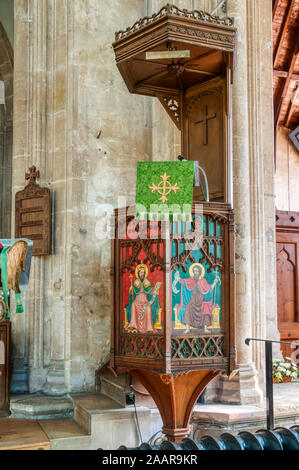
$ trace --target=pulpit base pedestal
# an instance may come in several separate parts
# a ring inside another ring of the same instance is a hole
[[[189,423],[194,406],[200,395],[206,387],[220,372],[209,370],[195,370],[175,376],[171,374],[161,374],[152,371],[140,369],[130,369],[129,374],[138,379],[151,395],[157,405],[163,421],[163,426],[162,431],[170,442],[180,442],[189,435],[190,431]]]

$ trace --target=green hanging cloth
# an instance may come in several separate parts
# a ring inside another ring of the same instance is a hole
[[[24,313],[24,311],[21,299],[21,295],[19,293],[15,292],[16,308],[16,313]]]
[[[8,301],[8,289],[7,268],[7,251],[10,247],[4,247],[1,253],[1,275],[3,292],[4,300],[7,306],[7,318],[10,319],[10,313]]]

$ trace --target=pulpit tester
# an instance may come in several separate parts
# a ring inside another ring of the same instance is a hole
[[[236,60],[237,32],[230,18],[222,19],[201,11],[187,11],[168,4],[151,17],[143,18],[127,29],[116,33],[114,48],[117,66],[130,93],[156,97],[182,134],[181,161],[181,174],[186,170],[188,162],[196,162],[207,179],[206,190],[199,184],[194,187],[189,220],[169,220],[167,237],[162,236],[166,221],[143,220],[143,232],[152,236],[132,239],[128,229],[135,216],[128,215],[126,208],[115,210],[116,236],[112,243],[112,313],[111,366],[120,372],[127,372],[141,383],[155,400],[163,421],[163,432],[171,442],[179,442],[189,434],[191,413],[198,398],[212,380],[220,374],[230,375],[235,369],[236,361],[235,336],[235,293],[234,242],[235,230],[232,203],[232,175],[230,97]],[[187,188],[175,179],[177,174],[162,170],[144,189],[166,203],[171,196]],[[190,230],[194,236],[192,244],[185,234]],[[196,235],[196,226],[199,222],[201,231]]]

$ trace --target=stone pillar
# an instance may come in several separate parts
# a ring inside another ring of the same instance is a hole
[[[61,138],[66,127],[66,102],[63,98],[66,86],[61,66],[65,68],[67,61],[67,49],[63,40],[66,35],[66,0],[60,1],[57,9],[55,0],[15,0],[15,102],[14,125],[17,130],[14,134],[13,195],[24,186],[25,180],[24,176],[29,166],[34,165],[40,170],[41,176],[40,185],[50,186],[53,200],[55,199],[55,178],[60,168],[54,160],[53,155],[60,162],[65,160],[66,145]],[[64,334],[65,296],[56,297],[53,287],[53,279],[61,277],[64,270],[64,245],[59,254],[43,257],[33,257],[32,264],[30,290],[25,296],[25,314],[14,319],[15,329],[13,336],[14,342],[23,344],[24,364],[29,365],[29,392],[44,391],[55,394],[63,394],[66,390],[64,375]],[[65,214],[60,217],[62,213],[60,206],[60,214],[54,214],[59,230],[63,231]],[[58,180],[66,180],[65,172],[58,174]]]
[[[29,364],[29,392],[42,391],[56,396],[71,391],[91,391],[95,389],[95,372],[107,359],[109,352],[110,330],[110,240],[98,240],[96,236],[97,208],[100,203],[117,205],[119,195],[127,196],[127,203],[133,203],[135,195],[136,161],[149,160],[151,152],[150,98],[130,95],[116,66],[112,46],[115,31],[124,29],[146,14],[146,4],[137,0],[116,0],[112,3],[107,0],[37,0],[15,0],[15,56],[16,60],[15,89],[16,103],[13,172],[13,194],[24,186],[24,175],[29,166],[35,164],[41,172],[40,184],[51,188],[54,224],[53,239],[53,252],[50,256],[33,258],[29,293],[25,301],[25,313],[13,319],[15,326],[13,340],[18,346],[24,364]]]
[[[252,348],[245,345],[245,339],[252,336],[252,297],[251,274],[251,235],[250,212],[250,166],[249,143],[249,125],[248,116],[249,110],[248,81],[248,55],[249,39],[247,33],[247,1],[231,0],[228,6],[228,15],[235,18],[235,25],[238,29],[238,42],[237,69],[234,76],[234,84],[232,88],[232,124],[233,146],[233,181],[234,205],[236,229],[236,342],[238,367],[239,373],[232,381],[222,378],[220,382],[220,389],[222,385],[221,401],[233,403],[255,403],[261,401],[261,393],[258,387],[255,367],[252,361]]]
[[[219,385],[220,393],[218,397],[221,401],[244,404],[260,403],[262,396],[258,383],[256,367],[260,370],[260,383],[264,383],[263,370],[264,347],[260,344],[254,344],[249,347],[245,345],[245,339],[249,337],[277,339],[276,319],[275,244],[274,168],[272,88],[267,86],[272,79],[272,51],[271,47],[272,29],[272,16],[271,1],[257,0],[248,1],[228,0],[228,15],[235,18],[235,25],[238,29],[238,45],[237,68],[232,89],[233,168],[234,174],[234,205],[236,224],[236,268],[237,282],[236,297],[237,357],[239,374],[230,381],[222,378]],[[265,328],[270,323],[270,328]]]
[[[273,92],[271,87],[266,85],[272,81],[273,75],[272,22],[272,1],[255,0],[248,2],[248,30],[250,35],[248,52],[249,74],[249,92],[250,106],[249,110],[250,166],[251,212],[251,226],[252,280],[253,302],[252,306],[253,318],[253,337],[258,338],[264,338],[274,340],[281,340],[277,325],[276,255],[275,198],[274,177],[275,173],[274,162],[274,125]],[[257,343],[253,343],[253,359],[258,370],[260,383],[265,383],[265,356],[264,345]],[[274,345],[274,354],[275,358],[281,358],[280,345]]]
[[[12,236],[14,233],[14,197],[16,192],[24,188],[25,177],[25,173],[30,165],[29,156],[29,134],[27,130],[29,125],[30,117],[29,94],[30,96],[30,63],[29,54],[30,24],[28,21],[28,0],[14,0],[14,105],[13,128],[17,130],[13,135],[12,185]],[[12,341],[14,346],[13,351],[13,366],[11,386],[12,391],[16,393],[23,392],[28,392],[28,379],[29,371],[28,367],[29,359],[29,314],[27,313],[29,308],[28,295],[24,294],[22,299],[26,313],[18,316],[12,316]]]

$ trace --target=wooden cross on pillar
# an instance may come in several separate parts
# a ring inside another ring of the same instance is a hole
[[[203,123],[205,126],[205,138],[204,145],[208,145],[209,141],[208,140],[208,124],[209,120],[215,119],[218,116],[215,114],[211,116],[208,115],[208,106],[205,106],[205,115],[203,119],[201,120],[195,121],[195,124],[199,124]]]
[[[36,179],[39,179],[40,177],[40,173],[38,169],[37,171],[35,166],[31,166],[33,167],[29,168],[29,173],[26,173],[25,175],[25,179],[28,180],[29,180],[29,185],[36,185]]]

